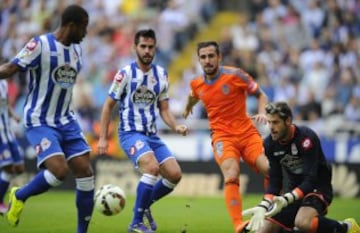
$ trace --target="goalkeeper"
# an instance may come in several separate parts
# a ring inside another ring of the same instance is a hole
[[[331,202],[333,197],[333,192],[331,182],[331,167],[326,160],[321,146],[320,139],[314,131],[307,127],[294,125],[292,121],[292,112],[286,102],[277,102],[266,105],[266,114],[271,132],[264,142],[265,153],[269,160],[270,164],[270,169],[269,173],[270,179],[268,188],[263,199],[258,206],[252,208],[244,211],[242,215],[253,215],[246,229],[261,233],[274,233],[286,231],[291,232],[332,233],[360,233],[360,228],[354,219],[350,218],[341,222],[325,217],[327,209]],[[284,182],[285,178],[287,185],[283,187]]]

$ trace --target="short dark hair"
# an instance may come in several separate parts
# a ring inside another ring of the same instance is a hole
[[[285,120],[290,117],[292,119],[293,119],[293,115],[291,110],[289,106],[286,102],[281,102],[281,101],[279,102],[269,103],[265,106],[265,110],[267,114],[277,114],[279,115],[281,119]]]
[[[81,24],[84,20],[89,18],[89,16],[86,10],[82,7],[78,5],[74,4],[72,5],[70,5],[65,8],[61,16],[61,26],[64,26],[70,23]]]
[[[137,31],[134,38],[134,44],[137,45],[139,43],[140,39],[140,37],[148,38],[152,38],[156,43],[156,35],[154,30],[152,29],[144,29]]]
[[[219,44],[215,41],[202,41],[204,42],[199,42],[197,45],[197,52],[198,56],[199,54],[200,49],[211,46],[214,46],[216,50],[217,55],[221,54],[220,53],[220,51]]]

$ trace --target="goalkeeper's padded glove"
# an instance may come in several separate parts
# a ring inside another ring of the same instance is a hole
[[[275,196],[273,199],[273,206],[270,211],[266,212],[265,216],[267,217],[271,217],[279,213],[284,208],[295,201],[296,200],[300,199],[303,195],[302,191],[299,189],[297,188],[292,191],[284,194],[285,195],[279,196]]]
[[[267,212],[266,212],[265,216],[267,217],[271,217],[279,213],[285,207],[289,204],[286,199],[282,196],[275,196],[273,200],[273,205],[271,209]]]
[[[243,216],[251,215],[252,216],[247,226],[246,225],[246,229],[252,231],[256,231],[262,228],[264,224],[265,216],[266,211],[268,210],[272,203],[271,201],[265,198],[264,198],[258,206],[253,207],[249,209],[244,210],[242,213]]]

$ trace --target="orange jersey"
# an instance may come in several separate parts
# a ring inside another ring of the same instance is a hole
[[[256,129],[247,113],[246,100],[248,94],[256,96],[260,94],[260,89],[258,85],[249,74],[240,69],[233,67],[221,66],[218,77],[212,81],[205,80],[205,79],[202,75],[191,81],[191,94],[196,98],[202,101],[207,113],[211,130],[218,135],[239,135]]]

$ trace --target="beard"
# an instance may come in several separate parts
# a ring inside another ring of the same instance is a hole
[[[217,67],[213,68],[215,67],[205,67],[204,72],[206,75],[211,76],[215,75],[217,73],[218,69]]]
[[[154,56],[149,55],[141,56],[137,53],[138,60],[144,65],[147,66],[151,64],[153,60]]]
[[[284,130],[280,131],[282,130],[278,131],[277,130],[276,134],[271,133],[271,136],[274,141],[284,141],[289,137],[287,137],[288,135],[286,131]]]

